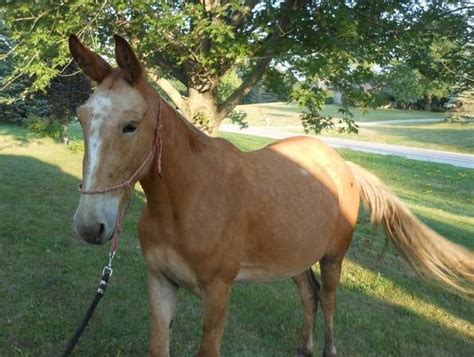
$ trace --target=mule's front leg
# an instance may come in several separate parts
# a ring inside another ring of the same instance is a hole
[[[171,330],[176,304],[178,287],[169,281],[166,277],[159,275],[157,276],[150,272],[148,280],[149,290],[149,298],[151,306],[152,315],[150,337],[150,356],[157,357],[166,357],[170,355],[169,350]]]
[[[204,314],[203,319],[203,334],[200,348],[198,356],[203,357],[212,357],[220,355],[220,348],[224,327],[225,319],[229,304],[231,295],[232,285],[224,282],[218,281],[205,288],[202,295],[203,309]]]

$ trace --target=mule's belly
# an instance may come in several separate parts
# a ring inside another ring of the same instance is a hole
[[[295,180],[301,186],[306,184],[306,191],[304,196],[291,187],[282,193],[278,192],[274,193],[267,191],[256,207],[249,210],[249,218],[247,232],[242,238],[242,259],[236,281],[268,281],[287,278],[295,276],[306,270],[324,256],[335,238],[335,233],[339,220],[340,213],[338,203],[337,196],[327,191],[319,189],[318,185],[313,185]],[[320,209],[323,202],[325,209]]]
[[[327,250],[331,240],[331,236],[327,231],[322,232],[323,236],[318,236],[318,232],[315,228],[302,236],[297,232],[292,232],[296,235],[291,235],[292,231],[285,231],[283,235],[271,235],[250,239],[257,243],[258,250],[255,245],[247,246],[246,252],[243,255],[239,271],[234,281],[251,282],[265,282],[289,278],[296,276],[308,269],[322,258]]]
[[[261,266],[251,265],[241,265],[239,272],[235,279],[235,282],[269,282],[293,277],[299,274],[306,269],[300,270],[276,271],[272,271]]]

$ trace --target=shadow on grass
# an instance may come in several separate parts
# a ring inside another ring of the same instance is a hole
[[[79,199],[76,188],[79,181],[59,168],[30,157],[9,155],[0,155],[0,256],[2,275],[0,282],[0,295],[2,299],[0,306],[0,345],[1,355],[27,354],[32,355],[51,355],[60,353],[82,318],[93,296],[103,267],[107,261],[109,244],[99,247],[88,245],[76,237],[72,225],[72,218]],[[97,314],[93,335],[84,338],[89,344],[102,320],[108,321],[103,325],[125,325],[117,335],[136,333],[127,323],[131,320],[143,330],[139,335],[142,339],[136,346],[146,346],[147,326],[142,326],[142,321],[148,317],[148,309],[145,284],[145,269],[134,227],[143,198],[141,193],[142,198],[136,197],[126,221],[119,254],[117,258],[113,287],[114,293],[109,306],[100,308],[106,315]],[[99,346],[108,340],[109,331],[103,330],[103,341],[94,341],[88,353],[92,354],[100,350]],[[141,315],[131,311],[139,300],[144,307]],[[118,306],[112,303],[124,298],[129,307]],[[128,314],[129,318],[121,318]]]
[[[270,114],[267,112],[285,112],[295,114],[297,114],[302,111],[295,105],[285,103],[277,102],[273,102],[275,103],[270,103],[252,104],[248,106],[251,108],[260,108],[267,113],[264,114]]]
[[[2,143],[0,143],[0,151],[10,148],[18,147],[25,147],[34,142],[39,144],[43,143],[41,141],[45,137],[38,134],[33,133],[26,128],[22,126],[12,125],[8,124],[0,124],[0,137],[4,135],[10,137],[10,139],[2,140]],[[70,124],[69,133],[69,137],[71,141],[75,141],[82,142],[83,138],[82,130],[79,123],[75,121]],[[63,141],[59,138],[55,138],[53,142],[60,143]]]
[[[267,118],[271,125],[275,119],[277,124],[279,119],[290,118],[290,116],[289,115],[271,111],[268,111],[263,114],[263,116],[265,116]]]
[[[0,136],[7,135],[13,138],[5,143],[0,144],[0,151],[10,147],[19,146],[27,146],[31,141],[35,139],[33,135],[29,133],[26,129],[20,126],[8,125],[0,124]]]

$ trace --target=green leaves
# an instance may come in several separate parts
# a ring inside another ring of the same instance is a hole
[[[327,95],[325,90],[315,85],[309,86],[308,84],[304,84],[292,92],[292,99],[296,101],[304,110],[300,117],[301,117],[303,127],[306,133],[314,132],[315,133],[321,133],[322,131],[337,128],[338,133],[339,132],[357,133],[358,126],[353,122],[353,115],[346,106],[339,109],[338,112],[341,115],[336,118],[322,115],[320,112],[327,99]]]
[[[343,92],[348,102],[366,106],[376,105],[384,97],[378,94],[389,81],[406,102],[424,95],[443,96],[452,88],[458,91],[473,84],[472,29],[469,22],[474,10],[461,1],[442,2],[433,0],[421,2],[410,0],[339,1],[333,0],[288,2],[231,0],[206,3],[185,1],[113,0],[70,0],[56,3],[44,2],[12,2],[0,7],[2,36],[9,39],[8,47],[4,52],[14,69],[3,79],[2,88],[21,78],[29,78],[29,84],[21,93],[22,98],[36,91],[43,91],[71,60],[66,41],[68,35],[74,31],[90,48],[112,58],[111,37],[117,32],[127,37],[148,67],[158,68],[169,77],[173,77],[189,89],[206,92],[220,93],[221,99],[231,97],[241,100],[250,90],[249,86],[230,87],[220,83],[227,74],[237,69],[253,75],[252,86],[264,75],[266,87],[280,95],[295,99],[306,107],[314,121],[328,122],[314,115],[321,106],[323,95],[306,93],[306,89],[320,82]],[[377,79],[376,66],[387,74],[384,80]],[[317,129],[327,124],[310,126]],[[362,90],[369,83],[371,90]],[[226,87],[227,92],[222,96],[222,89]],[[399,68],[393,67],[395,63],[401,63]],[[349,117],[342,124],[351,122]]]
[[[248,128],[247,115],[246,113],[240,110],[232,110],[227,116],[227,117],[233,124],[237,124],[241,130],[242,129]]]

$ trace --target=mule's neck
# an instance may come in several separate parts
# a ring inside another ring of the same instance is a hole
[[[161,126],[161,139],[162,143],[161,160],[161,175],[159,174],[156,162],[151,166],[149,172],[139,181],[147,197],[148,204],[162,204],[177,197],[174,196],[186,194],[186,189],[190,188],[189,181],[192,177],[192,173],[198,170],[202,155],[213,139],[198,130],[156,93],[156,101],[159,102],[159,106],[158,120]],[[157,158],[157,154],[155,154],[155,161]]]

